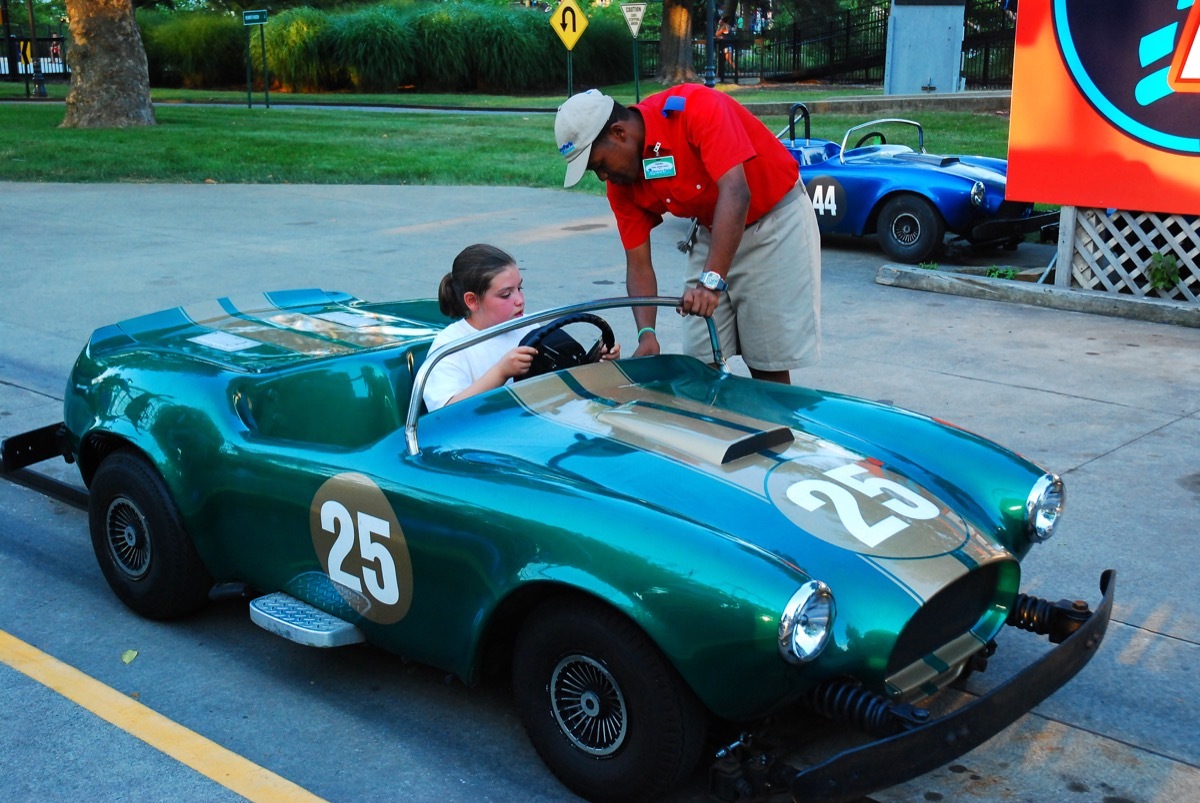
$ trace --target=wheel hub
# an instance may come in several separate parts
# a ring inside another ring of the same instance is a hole
[[[128,577],[135,580],[143,577],[149,569],[151,554],[151,544],[148,534],[148,525],[144,516],[138,507],[128,499],[121,497],[113,500],[105,515],[108,548],[115,566]]]
[[[913,215],[901,215],[896,218],[892,228],[895,239],[899,242],[905,245],[911,245],[919,239],[921,227],[919,222]]]
[[[617,680],[604,665],[587,656],[575,654],[563,658],[554,669],[549,686],[552,710],[563,734],[578,749],[596,756],[611,756],[620,749],[626,737],[628,714],[624,697]]]

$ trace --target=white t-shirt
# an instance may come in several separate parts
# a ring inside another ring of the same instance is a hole
[[[468,387],[493,366],[508,352],[519,345],[521,339],[535,327],[531,326],[500,335],[445,357],[436,364],[427,378],[423,393],[423,399],[428,410],[433,411],[443,406],[455,395]],[[444,345],[480,332],[465,319],[461,319],[449,325],[436,336],[430,347],[429,354]]]

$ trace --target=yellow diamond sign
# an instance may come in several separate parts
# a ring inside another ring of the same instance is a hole
[[[553,28],[568,50],[572,50],[587,26],[587,18],[575,0],[563,0],[552,14],[550,21]]]

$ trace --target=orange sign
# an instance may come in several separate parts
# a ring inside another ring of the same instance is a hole
[[[1200,214],[1200,6],[1200,1],[1160,0],[1024,0],[1018,12],[1009,148],[1008,197],[1022,201],[1173,214]]]

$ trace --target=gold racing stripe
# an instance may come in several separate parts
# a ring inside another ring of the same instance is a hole
[[[938,508],[936,520],[910,522],[905,532],[871,550],[848,534],[830,505],[823,505],[813,514],[806,514],[787,499],[786,488],[792,481],[818,476],[827,468],[865,461],[864,456],[827,441],[799,433],[787,448],[772,457],[756,452],[723,465],[719,457],[727,444],[751,432],[760,432],[778,425],[734,412],[647,389],[633,383],[616,364],[604,362],[572,369],[568,375],[581,393],[557,374],[508,386],[520,403],[544,420],[667,457],[771,503],[811,534],[854,552],[905,591],[918,605],[976,566],[1008,555],[1005,551],[985,541],[975,529],[926,491],[921,494]],[[812,519],[798,520],[801,515],[822,515],[825,525],[812,530]],[[878,505],[879,500],[861,499],[861,505]]]
[[[957,666],[981,649],[984,643],[971,632],[967,632],[939,648],[930,656],[936,661],[932,663],[924,658],[919,659],[886,679],[886,684],[901,695],[901,699],[912,699],[926,695],[919,690],[930,685],[940,688],[947,682],[950,676],[958,674]]]
[[[629,378],[612,363],[604,362],[573,369],[570,376],[595,398],[581,395],[556,374],[507,386],[522,405],[544,419],[568,428],[611,439],[646,452],[661,454],[759,497],[766,498],[765,477],[778,462],[755,453],[722,466],[720,458],[730,444],[752,432],[758,432],[777,425],[648,390],[631,384]],[[692,416],[675,413],[672,409],[696,414]],[[657,402],[662,408],[650,407]]]

